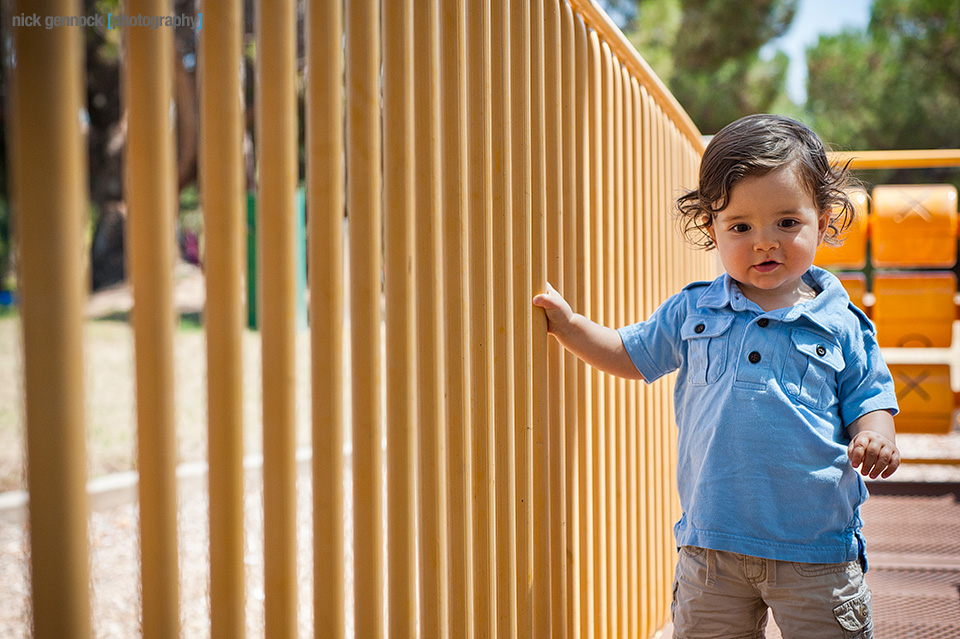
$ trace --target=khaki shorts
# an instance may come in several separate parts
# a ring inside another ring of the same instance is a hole
[[[871,593],[864,580],[859,562],[832,564],[817,564],[770,560],[732,553],[687,546],[681,548],[673,590],[674,639],[763,639],[767,616],[767,608],[771,610],[784,639],[872,639]]]

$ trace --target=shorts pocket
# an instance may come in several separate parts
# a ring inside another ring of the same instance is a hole
[[[837,402],[837,384],[836,373],[844,369],[845,364],[840,346],[830,339],[813,331],[798,328],[791,331],[791,346],[786,354],[782,376],[782,384],[785,392],[802,403],[814,409],[823,410]]]
[[[839,624],[844,630],[846,639],[866,639],[872,637],[873,631],[871,591],[864,585],[858,595],[852,599],[834,608],[834,614]]]
[[[688,381],[694,385],[701,385],[715,383],[725,371],[728,346],[728,332],[733,320],[733,315],[719,315],[715,316],[687,316],[681,327],[681,337],[687,346]]]

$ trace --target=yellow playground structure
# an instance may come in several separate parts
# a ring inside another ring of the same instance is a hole
[[[306,181],[312,405],[313,613],[315,637],[653,637],[668,623],[675,551],[671,530],[680,512],[675,490],[676,451],[670,378],[648,386],[604,376],[560,352],[529,300],[550,281],[586,315],[615,326],[639,320],[689,281],[715,277],[714,256],[687,248],[668,214],[679,191],[694,184],[704,142],[688,115],[593,0],[306,1]],[[81,251],[87,196],[82,29],[15,27],[10,129],[23,332],[33,629],[36,639],[91,637],[82,332],[85,285]],[[171,29],[127,26],[122,33],[129,272],[134,290],[142,637],[177,638],[180,622],[172,338],[176,323],[171,299],[176,194]],[[199,62],[200,167],[205,243],[211,638],[245,637],[241,343],[244,324],[244,239],[242,2],[204,2]],[[295,0],[257,1],[256,106],[263,399],[264,622],[267,638],[297,636],[296,473],[293,390],[296,324],[294,201],[298,177]],[[821,254],[818,262],[840,271],[852,297],[871,314],[889,351],[902,408],[900,430],[945,433],[954,427],[956,376],[957,191],[949,186],[877,186],[843,249]],[[960,151],[846,155],[858,166],[960,165]],[[17,13],[79,14],[79,1],[15,2]],[[123,6],[145,15],[171,15],[171,0],[140,0]],[[354,613],[345,612],[346,556],[352,556]],[[348,428],[353,450],[343,452]]]
[[[854,200],[859,209],[858,224],[850,229],[842,247],[821,247],[815,263],[840,270],[838,274],[852,300],[871,317],[877,328],[877,336],[895,380],[901,412],[896,421],[898,432],[947,433],[954,428],[960,377],[951,379],[951,361],[957,361],[951,348],[955,345],[954,324],[957,314],[957,244],[958,220],[957,189],[951,185],[881,185],[875,187],[869,200],[865,192],[855,192]],[[874,167],[898,168],[912,159],[914,165],[925,157],[919,153],[909,156],[890,153],[885,161],[875,160]],[[870,263],[873,267],[871,294],[867,293],[866,277],[861,271],[868,263],[868,238]],[[935,165],[949,161],[945,153],[928,153],[926,162]]]

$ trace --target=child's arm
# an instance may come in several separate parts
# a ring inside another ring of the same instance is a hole
[[[887,410],[877,410],[863,415],[848,426],[847,430],[851,440],[848,449],[848,455],[854,468],[860,467],[862,475],[875,479],[879,476],[885,478],[891,476],[900,465],[900,454],[895,442],[895,431],[893,416]]]
[[[548,292],[535,296],[532,303],[545,309],[548,323],[548,332],[554,335],[564,347],[588,364],[604,372],[630,379],[643,380],[642,376],[637,369],[626,350],[618,332],[614,329],[600,325],[579,314],[574,313],[569,305],[555,289],[548,284]]]

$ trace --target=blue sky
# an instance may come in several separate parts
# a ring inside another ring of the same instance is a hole
[[[803,104],[806,100],[806,80],[807,72],[805,56],[805,49],[816,43],[819,36],[836,33],[847,28],[862,29],[868,24],[872,0],[800,0],[795,17],[787,33],[767,45],[773,49],[784,51],[790,58],[787,82],[787,92],[796,103]]]

